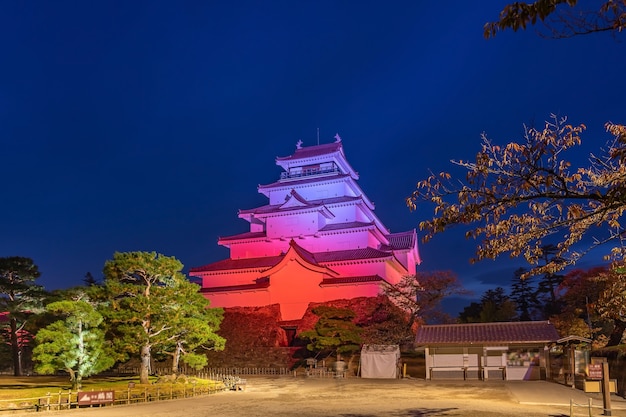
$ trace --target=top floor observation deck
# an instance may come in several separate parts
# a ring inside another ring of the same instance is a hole
[[[335,175],[342,173],[337,165],[333,162],[329,163],[310,165],[290,168],[289,171],[282,172],[280,176],[280,181],[282,182],[307,178]]]

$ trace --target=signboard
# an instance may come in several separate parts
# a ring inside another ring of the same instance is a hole
[[[588,364],[588,378],[591,379],[595,379],[600,380],[603,378],[603,374],[602,363],[590,363],[592,364]]]
[[[78,405],[98,405],[110,403],[114,402],[114,391],[98,391],[78,392]]]

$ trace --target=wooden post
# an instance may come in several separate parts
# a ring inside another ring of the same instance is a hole
[[[607,359],[603,357],[602,365],[603,369],[602,382],[603,404],[604,408],[604,416],[611,416],[612,414],[611,408],[610,391],[610,386],[609,365]]]

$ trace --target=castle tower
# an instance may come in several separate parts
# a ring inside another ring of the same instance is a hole
[[[358,185],[359,176],[346,159],[341,140],[337,134],[335,143],[304,147],[298,142],[294,154],[276,158],[276,164],[284,170],[276,182],[258,187],[258,192],[268,198],[268,204],[258,207],[239,211],[239,218],[248,221],[249,230],[243,233],[219,238],[217,243],[230,249],[230,258],[203,266],[191,268],[190,275],[202,279],[202,293],[210,300],[213,307],[248,307],[280,304],[282,320],[299,320],[310,303],[380,295],[384,283],[395,284],[404,276],[413,274],[420,260],[415,229],[399,233],[391,233],[374,213],[375,207]]]

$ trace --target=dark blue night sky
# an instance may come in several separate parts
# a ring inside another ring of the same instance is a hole
[[[543,39],[532,30],[503,33],[488,41],[481,36],[484,23],[496,19],[506,1],[455,2],[389,1],[101,1],[8,1],[0,4],[0,176],[2,184],[0,211],[0,256],[29,256],[41,267],[41,283],[50,289],[79,285],[88,271],[99,279],[104,262],[116,251],[156,251],[180,259],[187,269],[224,258],[229,251],[217,245],[217,237],[244,232],[248,223],[237,218],[237,211],[267,203],[257,192],[257,185],[276,181],[280,171],[273,160],[292,153],[298,140],[310,145],[328,143],[339,132],[348,160],[361,176],[360,185],[376,205],[376,213],[392,232],[412,229],[431,212],[410,212],[403,203],[417,182],[431,171],[451,170],[450,159],[471,159],[479,149],[481,132],[501,143],[520,139],[524,124],[541,126],[551,113],[568,116],[571,123],[586,123],[583,151],[597,150],[609,139],[603,128],[604,122],[626,123],[626,36],[602,34],[563,40]],[[452,269],[478,296],[486,289],[509,284],[516,268],[524,265],[523,260],[486,261],[469,266],[474,247],[459,228],[422,245],[423,270]]]

